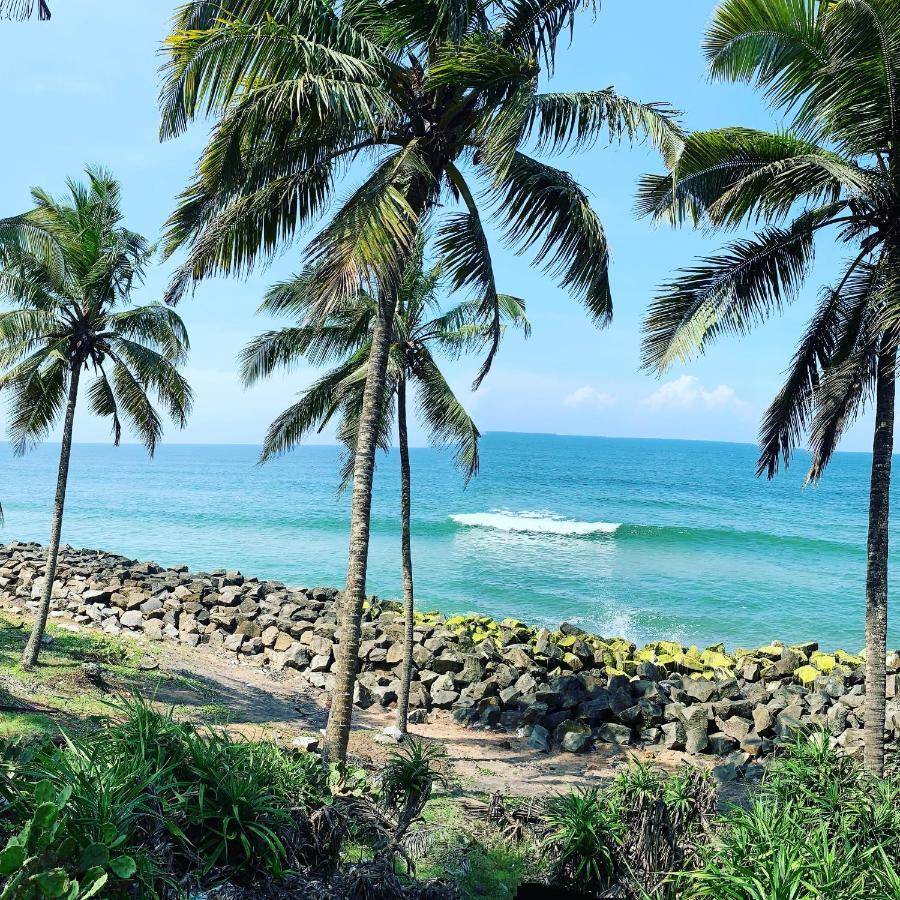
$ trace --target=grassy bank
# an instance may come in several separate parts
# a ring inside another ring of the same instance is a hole
[[[179,891],[204,889],[209,897],[347,896],[512,898],[525,880],[586,889],[595,897],[612,890],[635,900],[675,900],[776,898],[870,900],[900,897],[900,781],[870,778],[818,736],[782,747],[743,806],[717,811],[714,785],[701,771],[687,767],[673,774],[635,763],[607,785],[529,801],[512,796],[481,796],[453,779],[437,745],[412,745],[375,767],[328,768],[317,756],[227,734],[219,725],[230,718],[227,704],[206,693],[204,684],[158,669],[138,642],[54,627],[42,668],[27,674],[17,666],[23,635],[14,619],[0,620],[0,726],[2,845],[13,842],[0,858],[3,900],[49,896],[66,880],[72,897],[95,896],[178,897]],[[145,697],[195,695],[191,705],[123,701],[90,679],[97,664],[100,676]],[[35,880],[12,885],[22,851]]]

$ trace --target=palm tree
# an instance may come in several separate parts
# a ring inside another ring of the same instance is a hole
[[[10,306],[0,315],[0,389],[10,395],[10,438],[15,454],[23,454],[48,434],[63,412],[63,431],[46,571],[37,617],[21,661],[26,669],[36,664],[48,615],[56,572],[76,408],[82,373],[89,371],[94,375],[85,398],[92,413],[111,420],[115,445],[120,441],[123,421],[132,427],[152,455],[162,432],[161,420],[147,393],[154,392],[178,425],[183,426],[191,404],[190,388],[175,367],[186,358],[188,339],[182,320],[166,305],[128,306],[132,289],[142,281],[146,266],[154,252],[143,237],[121,226],[120,185],[104,170],[87,168],[87,185],[69,180],[67,200],[57,200],[41,189],[32,190],[35,207],[22,215],[0,221],[0,294]]]
[[[666,175],[648,177],[642,185],[642,211],[661,220],[730,229],[747,222],[758,226],[754,237],[733,241],[724,251],[682,271],[653,302],[646,321],[644,361],[657,371],[686,358],[723,333],[744,333],[795,299],[812,266],[817,235],[828,228],[849,255],[838,281],[824,291],[789,368],[785,383],[764,417],[758,473],[773,477],[807,432],[812,456],[809,481],[821,478],[845,430],[874,396],[875,416],[869,511],[866,595],[866,678],[865,763],[872,772],[883,771],[884,742],[889,496],[893,435],[900,273],[900,6],[893,0],[765,0],[725,0],[716,8],[704,47],[713,77],[757,83],[773,107],[792,116],[791,130],[772,133],[737,127],[692,134]]]
[[[39,21],[46,21],[51,19],[51,12],[46,0],[38,0],[36,5],[34,0],[0,0],[0,17],[21,21],[31,18],[37,5]]]
[[[181,6],[166,44],[168,59],[161,99],[163,139],[179,134],[197,117],[219,119],[192,182],[169,223],[167,251],[185,248],[188,256],[173,280],[167,299],[174,303],[196,281],[216,274],[239,274],[283,245],[299,229],[330,216],[307,245],[309,303],[323,318],[364,286],[379,301],[355,451],[348,574],[342,601],[342,637],[325,749],[331,759],[344,760],[349,735],[366,576],[373,467],[399,285],[422,228],[434,217],[439,251],[452,260],[447,272],[451,287],[471,289],[492,329],[492,342],[478,381],[487,373],[499,340],[501,315],[484,218],[486,210],[518,253],[533,249],[534,259],[584,302],[598,325],[607,323],[612,313],[606,235],[584,192],[568,174],[523,151],[529,146],[554,153],[584,149],[603,137],[647,137],[670,157],[680,148],[680,133],[669,106],[632,102],[610,89],[562,94],[538,92],[540,72],[552,73],[557,44],[590,0],[303,0],[197,0]],[[350,172],[364,177],[342,200],[338,188]],[[477,204],[473,178],[481,181],[488,210]]]
[[[411,542],[411,473],[408,438],[408,387],[415,387],[420,417],[427,427],[432,445],[454,447],[456,462],[467,482],[477,473],[479,431],[440,371],[433,349],[453,356],[485,346],[490,340],[490,330],[481,320],[479,304],[467,300],[446,311],[440,310],[441,264],[424,271],[424,240],[420,242],[400,285],[386,372],[386,385],[376,444],[386,452],[392,444],[393,425],[396,420],[401,480],[401,554],[404,606],[404,651],[401,684],[397,702],[397,728],[406,734],[413,661],[414,625],[414,587]],[[277,314],[287,312],[297,315],[296,325],[254,337],[242,355],[242,375],[249,386],[281,369],[289,370],[303,357],[318,363],[335,362],[334,367],[314,383],[298,400],[274,421],[266,436],[260,461],[291,451],[313,429],[321,430],[339,414],[338,435],[346,450],[342,476],[342,491],[352,480],[365,386],[379,303],[364,291],[321,323],[318,311],[307,304],[308,295],[301,277],[273,287],[259,311]],[[520,326],[527,335],[530,330],[523,301],[507,295],[499,295],[503,322]]]

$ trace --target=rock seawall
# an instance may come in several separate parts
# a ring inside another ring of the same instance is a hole
[[[410,701],[414,719],[442,709],[464,726],[517,729],[535,749],[583,752],[600,742],[654,746],[727,758],[726,766],[740,768],[801,728],[828,728],[837,744],[855,753],[861,746],[864,693],[863,658],[841,651],[822,654],[815,643],[787,646],[777,643],[727,654],[722,645],[701,650],[662,640],[640,649],[626,640],[597,636],[565,623],[553,632],[509,619],[499,622],[477,615],[446,617],[436,613],[419,613],[416,618],[414,656],[415,669]],[[254,666],[298,670],[314,688],[332,688],[338,633],[338,591],[328,587],[294,588],[224,570],[191,573],[186,567],[167,568],[99,551],[62,548],[51,613],[107,632],[209,647],[233,659]],[[369,598],[363,628],[356,702],[362,707],[394,704],[400,684],[403,626],[399,604]],[[34,612],[43,584],[45,549],[36,543],[0,544],[0,604],[12,610]],[[893,744],[900,738],[900,703],[897,694],[900,653],[888,656],[888,737]]]

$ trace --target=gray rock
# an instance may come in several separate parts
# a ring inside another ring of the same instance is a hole
[[[139,610],[130,610],[123,613],[119,620],[122,627],[133,629],[137,629],[142,626],[143,616]]]
[[[240,650],[245,640],[244,635],[240,634],[232,634],[225,638],[223,644],[225,649],[231,651],[236,652]]]
[[[529,734],[527,742],[528,746],[542,752],[549,752],[550,746],[549,734],[548,730],[540,725],[534,725]]]
[[[562,751],[574,753],[580,753],[588,750],[592,740],[591,728],[585,723],[573,720],[567,720],[558,725],[554,733],[554,739]]]
[[[440,708],[449,708],[458,699],[459,695],[457,691],[435,690],[431,690],[431,701],[433,706]]]
[[[662,739],[665,749],[676,750],[684,749],[686,741],[686,733],[683,725],[680,721],[666,722],[661,727],[663,737]]]
[[[803,707],[798,704],[787,707],[777,715],[775,723],[775,731],[778,736],[783,739],[788,738],[796,732],[802,730],[804,726],[802,721]]]
[[[705,706],[695,705],[684,709],[682,713],[682,721],[685,732],[685,748],[688,753],[697,754],[705,750],[708,744],[708,734],[709,712]]]
[[[597,732],[597,737],[602,741],[619,745],[626,745],[630,743],[632,738],[632,730],[626,726],[610,722],[601,725]]]
[[[753,709],[752,715],[755,731],[761,735],[770,733],[774,724],[774,720],[771,711],[765,706],[758,706]]]

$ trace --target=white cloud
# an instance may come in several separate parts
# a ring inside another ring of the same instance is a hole
[[[685,375],[666,383],[642,402],[653,411],[670,410],[682,410],[703,409],[710,410],[743,409],[746,405],[729,385],[723,384],[711,390],[706,388],[696,376]]]
[[[616,398],[608,393],[602,392],[590,385],[584,385],[568,395],[564,399],[564,405],[571,408],[586,407],[604,408],[617,403]]]

